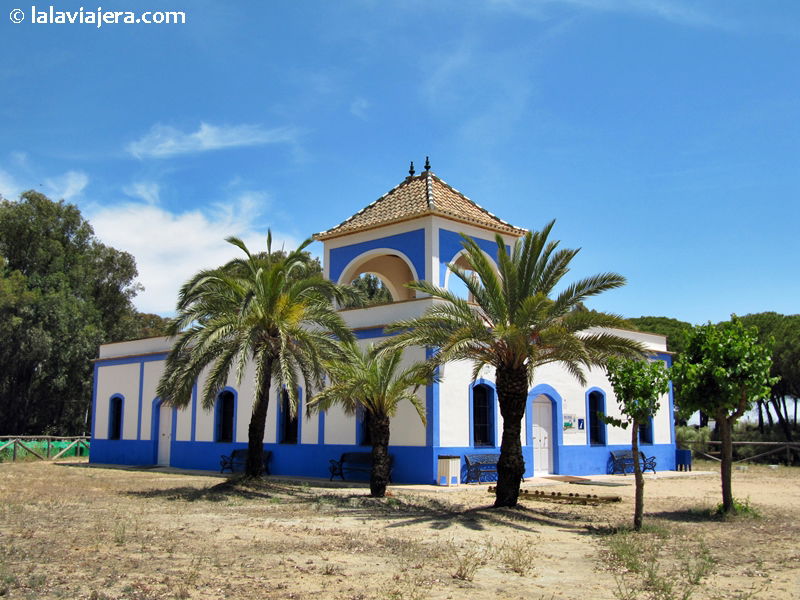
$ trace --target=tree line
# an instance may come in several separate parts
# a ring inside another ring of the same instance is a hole
[[[16,201],[1,199],[0,204],[0,435],[79,435],[87,432],[92,390],[92,363],[100,344],[163,334],[166,321],[157,315],[139,313],[131,301],[142,288],[136,281],[137,271],[134,256],[101,243],[76,206],[61,201],[56,202],[35,191],[27,191]]]
[[[785,315],[774,312],[763,312],[736,317],[744,327],[756,330],[758,344],[768,349],[771,357],[770,375],[773,381],[768,394],[755,402],[759,430],[763,435],[766,429],[778,428],[787,441],[793,441],[796,434],[797,422],[797,401],[800,397],[800,314]],[[675,362],[685,355],[693,327],[690,323],[663,316],[644,316],[625,320],[631,329],[666,335],[668,350],[674,353]],[[689,417],[690,404],[681,401],[680,392],[676,389],[675,396],[676,407],[684,420]],[[701,410],[701,426],[707,425],[709,415]],[[715,327],[725,327],[731,320],[714,324]]]

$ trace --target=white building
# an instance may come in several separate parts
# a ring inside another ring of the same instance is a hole
[[[461,233],[471,236],[492,258],[496,253],[495,234],[500,234],[509,244],[525,233],[483,209],[426,169],[421,175],[411,175],[391,191],[340,224],[315,236],[324,243],[324,276],[338,283],[349,283],[364,272],[378,275],[392,294],[394,303],[342,311],[342,317],[364,344],[381,341],[387,324],[421,315],[434,300],[417,296],[403,284],[422,279],[447,288],[451,281],[447,264],[462,261]],[[178,410],[162,406],[155,392],[170,345],[166,337],[103,345],[95,365],[91,462],[144,465],[158,464],[213,470],[219,468],[219,456],[245,446],[254,392],[251,376],[237,387],[233,378],[220,394],[215,410],[203,411],[195,393],[188,408]],[[589,371],[585,387],[556,364],[539,368],[529,393],[524,425],[523,451],[527,475],[550,473],[581,475],[607,472],[610,450],[630,448],[630,432],[602,423],[597,413],[620,416],[612,388],[602,370]],[[401,407],[391,424],[390,452],[394,457],[394,482],[434,483],[438,456],[499,452],[502,424],[496,398],[493,370],[486,368],[477,381],[471,380],[471,363],[450,363],[443,367],[441,381],[418,391],[426,406],[428,422],[423,426],[411,405]],[[305,396],[301,389],[299,419],[289,419],[277,389],[270,402],[264,444],[273,453],[269,467],[272,474],[327,477],[329,461],[347,451],[364,450],[363,422],[335,408],[310,418],[304,415]],[[675,452],[672,392],[663,397],[660,410],[642,434],[643,451],[656,456],[659,470],[675,468]],[[656,358],[671,363],[664,336],[619,330],[615,332],[643,343]],[[424,360],[424,349],[407,350],[407,361]]]

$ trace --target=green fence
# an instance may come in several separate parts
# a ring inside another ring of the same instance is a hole
[[[51,460],[63,458],[88,457],[90,444],[87,436],[64,437],[54,436],[0,436],[0,462],[11,462],[21,460]]]

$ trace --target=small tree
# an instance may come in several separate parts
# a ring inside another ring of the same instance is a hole
[[[608,423],[624,428],[630,424],[632,429],[632,447],[635,481],[635,500],[634,529],[638,531],[642,527],[644,483],[639,455],[639,427],[653,417],[660,407],[659,398],[669,390],[669,374],[663,362],[659,361],[650,362],[643,360],[624,359],[611,357],[608,362],[606,369],[622,414],[626,419],[618,419],[606,416],[604,418]]]
[[[347,414],[354,415],[359,408],[367,414],[369,432],[372,445],[373,464],[370,481],[371,496],[383,498],[391,471],[388,450],[390,435],[390,418],[395,415],[399,404],[405,400],[411,403],[424,425],[426,421],[425,405],[414,392],[417,387],[432,381],[435,377],[430,364],[416,363],[401,370],[403,349],[391,349],[378,353],[373,347],[363,351],[355,342],[341,343],[341,358],[325,362],[325,368],[331,380],[330,384],[311,399],[306,407],[309,413],[321,410],[327,410],[334,405],[341,405]]]
[[[733,508],[733,502],[731,478],[732,460],[732,432],[734,423],[758,400],[769,397],[770,387],[777,379],[770,377],[771,353],[769,348],[759,344],[755,328],[748,328],[734,315],[731,321],[716,325],[708,324],[694,327],[688,334],[685,349],[673,368],[673,377],[677,392],[681,398],[681,409],[691,411],[702,410],[714,416],[719,429],[722,445],[721,459],[722,511],[728,514]]]

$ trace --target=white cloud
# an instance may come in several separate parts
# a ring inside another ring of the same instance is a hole
[[[153,204],[133,201],[115,205],[94,206],[84,211],[98,237],[106,244],[131,253],[135,257],[139,272],[138,280],[146,287],[133,301],[139,311],[162,314],[173,314],[179,287],[200,269],[217,266],[240,254],[240,250],[223,240],[232,235],[242,238],[251,249],[264,250],[266,242],[266,231],[253,228],[254,212],[267,195],[257,192],[245,192],[227,204],[224,211],[217,207],[180,213],[173,213]],[[273,248],[295,248],[299,242],[291,236],[273,230]]]
[[[367,119],[367,110],[370,108],[371,104],[369,101],[362,97],[356,97],[352,102],[350,106],[350,113],[357,117],[361,119]]]
[[[9,200],[16,200],[24,190],[23,185],[12,175],[6,171],[0,169],[0,196]]]
[[[158,183],[141,181],[143,182],[135,182],[123,188],[124,193],[131,197],[138,198],[149,204],[158,204],[160,197],[160,187]]]
[[[79,171],[69,171],[63,175],[53,178],[49,178],[45,180],[45,193],[53,199],[58,200],[62,199],[68,201],[74,197],[80,195],[89,183],[89,178],[87,174]]]
[[[170,126],[157,124],[145,135],[127,146],[127,151],[138,158],[164,158],[177,155],[196,153],[220,149],[282,143],[295,144],[298,135],[296,130],[286,127],[266,129],[256,125],[218,126],[201,123],[197,132],[186,133]]]

